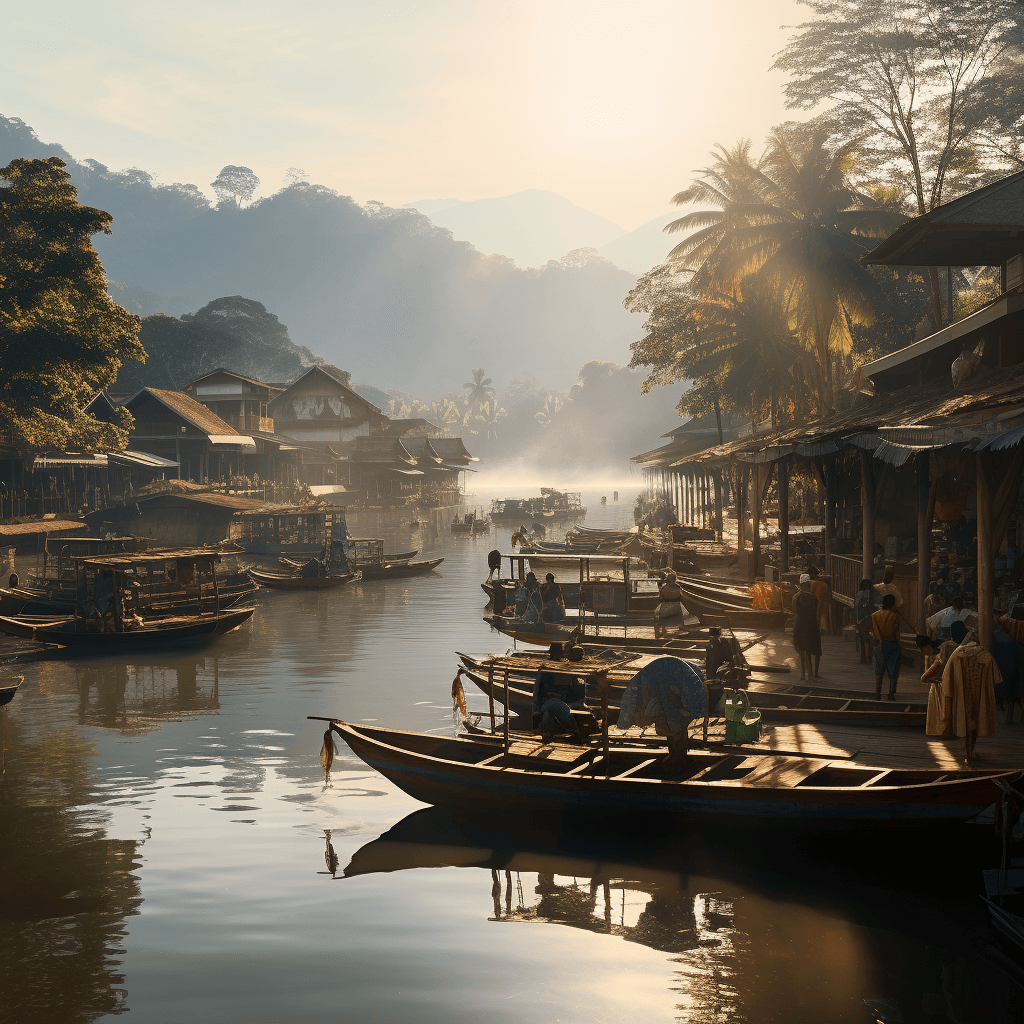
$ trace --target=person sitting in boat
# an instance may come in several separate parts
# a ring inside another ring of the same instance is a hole
[[[533,695],[533,730],[541,730],[543,742],[550,742],[555,733],[571,732],[577,740],[581,737],[571,714],[571,705],[581,703],[586,693],[586,686],[574,676],[566,672],[554,671],[545,664],[536,674]],[[549,659],[556,663],[562,661],[563,647],[562,643],[552,643],[549,652]]]
[[[716,626],[709,627],[710,640],[705,649],[705,677],[710,680],[718,676],[720,672],[733,666],[734,651],[730,642],[722,637],[721,628]]]
[[[528,623],[539,623],[543,620],[544,602],[536,575],[532,571],[527,574],[526,581],[526,606],[522,617]]]
[[[896,610],[897,603],[895,593],[886,593],[882,601],[882,608],[871,616],[873,632],[879,644],[874,653],[874,667],[876,687],[875,700],[881,700],[881,690],[884,675],[888,673],[890,681],[888,699],[894,702],[902,658],[900,631],[900,617]]]
[[[663,620],[683,616],[682,604],[683,594],[676,581],[677,577],[675,571],[670,569],[666,572],[664,580],[659,587],[659,596],[660,602],[654,613],[656,637],[663,629]]]
[[[554,574],[549,572],[545,578],[545,582],[539,590],[543,601],[542,617],[545,622],[559,622],[565,620],[565,610],[564,599],[560,587],[555,580]]]

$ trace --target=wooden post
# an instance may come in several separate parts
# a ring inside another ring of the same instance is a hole
[[[488,691],[491,729],[492,736],[496,730],[496,722],[493,690],[494,680],[494,666],[492,661],[488,668]]]
[[[504,694],[505,710],[503,731],[504,737],[504,749],[506,756],[509,752],[510,743],[509,738],[509,720],[510,716],[509,689],[509,669],[507,665],[504,670]]]
[[[210,563],[214,589],[215,603],[214,614],[218,614],[220,610],[219,595],[219,588],[216,570],[216,559],[211,557]]]
[[[720,543],[723,539],[723,512],[722,508],[723,498],[722,478],[719,472],[715,471],[712,477],[714,488],[714,528],[716,532],[716,538]]]
[[[979,643],[991,651],[993,624],[994,568],[992,553],[992,493],[986,470],[985,453],[978,451],[976,456],[977,500],[977,575],[978,631]]]
[[[746,490],[750,467],[745,465],[738,473],[738,486],[736,487],[735,502],[737,513],[737,546],[740,553],[741,565],[744,557],[746,535],[745,524]]]
[[[927,451],[918,455],[916,459],[917,488],[918,576],[918,610],[916,626],[918,633],[925,634],[925,604],[930,588],[931,544],[931,527],[929,513],[929,457]]]
[[[777,462],[779,502],[780,561],[780,568],[783,573],[789,572],[790,547],[789,542],[789,475],[790,457],[786,456]]]
[[[862,578],[874,581],[875,515],[875,484],[871,452],[861,449],[859,453],[861,476],[862,536]]]
[[[605,765],[605,774],[606,778],[610,777],[610,752],[609,729],[609,703],[608,698],[609,684],[607,670],[598,679],[599,691],[601,696],[602,718],[602,749]]]
[[[752,580],[757,579],[760,569],[761,555],[760,532],[760,524],[762,497],[762,465],[758,464],[753,467],[753,494],[751,511],[752,515],[752,566],[750,576]]]
[[[824,514],[824,559],[826,563],[825,570],[829,569],[828,563],[834,547],[834,490],[833,486],[835,467],[833,459],[827,463],[822,458],[822,479],[824,490],[823,510]]]

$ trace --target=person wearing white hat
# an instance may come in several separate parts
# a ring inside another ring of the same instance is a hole
[[[801,658],[801,681],[810,678],[819,678],[819,672],[821,653],[821,638],[818,611],[818,601],[811,589],[811,576],[805,572],[799,579],[799,589],[793,600],[793,608],[795,616],[793,631],[793,643]]]

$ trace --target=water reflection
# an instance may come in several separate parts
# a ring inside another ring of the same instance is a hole
[[[979,900],[970,892],[955,892],[955,879],[914,860],[913,877],[907,877],[908,851],[888,849],[900,877],[876,868],[877,846],[824,853],[781,843],[773,850],[749,847],[735,836],[677,836],[639,841],[592,831],[591,824],[549,820],[521,823],[455,815],[434,808],[417,811],[353,853],[343,877],[429,868],[461,868],[474,872],[465,887],[481,893],[480,911],[492,923],[564,926],[670,953],[670,988],[679,994],[679,1020],[690,1022],[747,1021],[949,1021],[1006,1024],[1024,1019],[1024,972],[995,942]],[[957,859],[976,847],[977,836],[970,836],[961,850],[955,839],[946,842],[945,853]]]
[[[171,663],[142,665],[113,662],[81,662],[75,665],[74,675],[79,696],[78,724],[119,730],[128,735],[140,735],[158,727],[161,723],[201,714],[215,714],[220,711],[218,658],[177,659]],[[212,661],[212,672],[200,680],[200,669],[205,669],[207,660]]]
[[[103,1014],[117,1014],[129,1008],[121,965],[127,916],[136,913],[142,897],[135,871],[139,861],[137,841],[108,838],[101,821],[73,810],[88,799],[90,762],[95,750],[75,729],[60,729],[28,742],[18,723],[3,714],[4,771],[0,783],[0,961],[4,966],[0,1003],[0,1017],[14,1021],[90,1021]]]

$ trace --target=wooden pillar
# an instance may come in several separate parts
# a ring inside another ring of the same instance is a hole
[[[788,572],[790,555],[789,532],[789,477],[790,457],[786,456],[778,461],[777,465],[778,481],[779,507],[780,557],[780,568],[782,572]]]
[[[859,452],[861,475],[862,535],[862,578],[874,581],[875,515],[875,484],[872,453],[862,448]]]
[[[928,452],[918,454],[916,459],[917,489],[918,547],[917,553],[918,563],[918,610],[916,627],[919,634],[925,632],[925,604],[930,587],[931,545],[931,527],[929,511],[929,459]]]
[[[826,461],[822,458],[821,463],[824,492],[823,501],[824,523],[824,555],[827,563],[833,552],[834,536],[835,505],[833,484],[835,468],[834,460]],[[830,568],[827,564],[825,568],[827,572]]]
[[[722,510],[723,498],[722,478],[719,471],[714,471],[712,475],[712,480],[714,487],[714,528],[716,532],[716,538],[720,543],[723,538],[723,508]]]
[[[735,489],[735,504],[737,519],[737,545],[742,561],[745,542],[745,496],[747,477],[750,468],[745,466],[737,472],[737,485]]]
[[[753,479],[753,492],[751,505],[752,519],[752,566],[750,575],[752,579],[756,579],[761,570],[760,522],[762,498],[762,478],[763,466],[759,464],[754,466],[752,475]]]
[[[994,564],[992,554],[992,499],[991,486],[987,475],[985,452],[976,453],[977,503],[977,573],[978,633],[979,643],[991,651],[993,624],[994,578]]]

